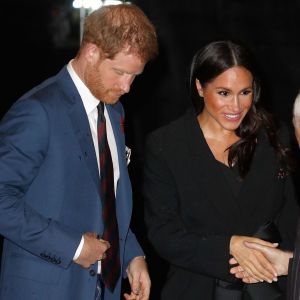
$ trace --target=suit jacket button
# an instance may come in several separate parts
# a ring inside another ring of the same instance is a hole
[[[96,274],[95,270],[91,269],[89,272],[90,276],[95,276]]]
[[[51,263],[52,263],[56,264],[56,260],[57,262],[56,258],[51,257],[53,258],[50,259]]]

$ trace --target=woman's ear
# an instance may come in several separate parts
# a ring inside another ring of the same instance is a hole
[[[200,82],[197,78],[196,80],[196,87],[198,91],[200,97],[203,97],[203,90]]]

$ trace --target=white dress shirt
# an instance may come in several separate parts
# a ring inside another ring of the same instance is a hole
[[[99,103],[98,99],[94,97],[90,91],[76,73],[72,66],[72,60],[67,64],[67,69],[81,97],[88,119],[90,127],[95,150],[97,160],[98,164],[99,175],[100,175],[99,152],[98,143],[97,128],[98,112],[97,107]],[[111,153],[113,165],[114,175],[114,189],[116,194],[117,183],[119,179],[120,174],[118,156],[117,147],[109,116],[106,109],[106,107],[104,104],[104,114],[106,119],[107,135],[108,142]],[[83,236],[74,256],[73,260],[76,260],[79,256],[83,247],[84,241]],[[98,272],[100,274],[101,266],[99,261],[98,268]]]

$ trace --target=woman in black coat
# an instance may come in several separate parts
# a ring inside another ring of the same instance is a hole
[[[298,211],[293,185],[289,175],[289,155],[284,140],[280,139],[274,124],[268,114],[259,107],[260,87],[251,58],[243,47],[228,41],[212,42],[197,53],[192,61],[190,84],[192,98],[196,109],[190,109],[179,119],[149,134],[146,145],[145,175],[144,190],[148,236],[150,241],[160,256],[170,263],[170,268],[167,281],[162,292],[162,300],[257,299],[279,299],[284,296],[284,278],[279,278],[279,282],[268,283],[277,280],[274,268],[260,252],[246,247],[244,241],[255,242],[271,246],[269,242],[279,242],[282,249],[291,249],[294,241]],[[265,281],[254,285],[244,285],[229,272],[229,260],[232,256],[257,281]]]
[[[300,280],[299,282],[300,275],[300,222],[298,222],[297,233],[295,243],[295,247],[293,252],[289,251],[285,251],[281,250],[276,247],[269,247],[254,243],[245,243],[247,247],[261,251],[265,256],[273,265],[277,272],[278,276],[288,275],[287,300],[300,300]],[[300,94],[299,92],[294,102],[293,115],[293,123],[295,132],[295,136],[300,148]],[[230,259],[230,263],[236,265],[231,268],[231,273],[236,275],[235,276],[241,279],[246,283],[252,283],[254,284],[258,282],[253,278],[238,265],[234,258]]]

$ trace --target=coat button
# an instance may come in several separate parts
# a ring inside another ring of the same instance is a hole
[[[89,272],[90,276],[95,276],[96,274],[95,270],[91,269]]]

